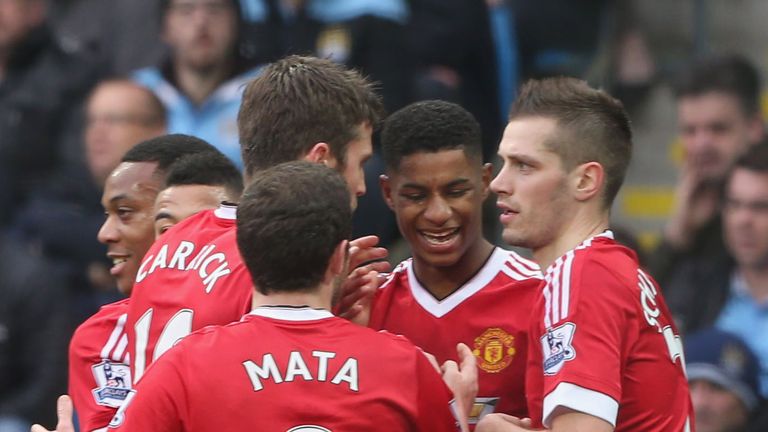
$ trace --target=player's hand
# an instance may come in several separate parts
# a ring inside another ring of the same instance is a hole
[[[371,266],[367,265],[353,270],[348,276],[342,285],[342,296],[335,308],[335,314],[340,317],[347,319],[355,323],[367,327],[370,316],[371,303],[376,291],[386,278],[377,271],[371,269]]]
[[[528,431],[532,431],[532,421],[528,418],[521,418],[499,413],[485,415],[477,425],[475,432],[505,432]]]
[[[355,269],[366,263],[374,261],[380,261],[378,262],[369,264],[374,269],[382,273],[389,271],[389,264],[380,260],[384,260],[388,255],[387,249],[382,247],[378,247],[379,239],[376,235],[371,235],[358,238],[351,241],[349,245],[349,269]]]
[[[351,241],[349,248],[349,266],[351,271],[342,285],[342,296],[334,311],[336,315],[347,319],[360,325],[367,326],[370,316],[371,302],[376,291],[386,279],[381,274],[389,271],[391,267],[387,261],[371,261],[385,259],[389,253],[385,248],[377,247],[379,240],[377,236],[366,236]]]
[[[449,360],[444,363],[441,368],[443,379],[453,393],[460,424],[463,431],[468,429],[468,417],[470,409],[473,405],[478,389],[478,376],[476,363],[476,359],[469,347],[462,343],[458,343],[457,348],[459,363]]]
[[[674,206],[664,231],[665,239],[675,248],[684,250],[690,247],[696,232],[715,216],[719,209],[720,201],[720,195],[719,188],[712,181],[707,179],[689,162],[683,166],[681,176],[675,189]]]
[[[73,422],[73,406],[71,398],[66,395],[61,395],[57,401],[57,414],[58,422],[54,431],[50,431],[38,424],[33,425],[31,428],[31,432],[74,432],[75,430]]]

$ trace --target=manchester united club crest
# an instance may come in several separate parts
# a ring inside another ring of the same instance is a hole
[[[487,372],[492,373],[498,373],[508,366],[512,361],[516,353],[514,342],[515,338],[500,328],[489,328],[480,336],[474,339],[475,348],[472,353],[478,358],[478,367]]]

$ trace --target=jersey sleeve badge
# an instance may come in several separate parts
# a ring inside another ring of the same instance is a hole
[[[473,354],[477,357],[479,368],[489,373],[498,373],[507,367],[512,361],[516,353],[516,349],[513,344],[515,338],[500,328],[487,328],[479,337],[475,338]]]
[[[574,335],[576,328],[575,324],[568,322],[554,328],[549,328],[544,336],[540,337],[543,355],[543,369],[545,375],[553,375],[559,372],[566,361],[570,361],[576,357],[576,352],[572,345]]]
[[[131,380],[130,368],[127,364],[119,363],[115,363],[107,360],[92,366],[93,374],[98,387],[92,390],[93,395],[97,404],[114,408],[119,408],[127,398],[132,389]]]

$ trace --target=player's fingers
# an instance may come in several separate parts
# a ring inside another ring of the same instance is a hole
[[[372,297],[373,295],[380,284],[376,272],[371,272],[360,275],[356,275],[355,277],[347,279],[344,284],[341,304],[348,306],[364,298]]]
[[[354,253],[350,252],[350,259],[349,264],[350,268],[356,268],[368,262],[386,259],[388,254],[387,248],[379,247],[372,247],[374,248],[358,249]]]
[[[520,418],[506,414],[500,413],[496,413],[494,414],[500,422],[505,423],[514,424],[514,425],[527,427],[526,425],[530,426],[531,422],[529,418]]]
[[[382,247],[377,247],[379,240],[378,236],[365,236],[351,241],[349,251],[349,264],[351,268],[355,268],[369,261],[382,260],[388,256],[388,251]]]
[[[391,264],[386,261],[375,261],[365,266],[369,271],[375,271],[382,274],[385,278],[387,273],[391,270]]]
[[[431,365],[433,366],[437,373],[441,373],[441,368],[435,356],[429,353],[422,350],[422,352],[426,357]]]
[[[451,360],[446,360],[441,366],[440,368],[442,373],[445,374],[458,373],[459,369],[458,365],[455,361]]]
[[[466,367],[476,367],[476,358],[469,347],[463,343],[458,343],[457,346],[457,352],[459,361],[463,370]]]
[[[35,424],[31,426],[30,432],[57,432],[55,431],[50,431],[38,424]]]
[[[73,404],[71,398],[67,395],[61,395],[57,401],[57,411],[58,421],[56,429],[57,432],[74,432],[73,415]]]
[[[362,312],[363,308],[363,306],[359,304],[355,304],[348,308],[344,311],[338,314],[339,317],[349,320],[353,319]]]
[[[375,235],[369,235],[354,239],[350,241],[350,247],[364,248],[368,248],[376,246],[379,242],[379,238]]]

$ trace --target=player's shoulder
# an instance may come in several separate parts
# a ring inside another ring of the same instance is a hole
[[[606,277],[622,278],[635,278],[639,269],[639,265],[636,254],[630,249],[623,245],[616,242],[610,237],[600,238],[593,239],[591,246],[575,250],[575,258],[580,261],[581,271],[593,275],[602,275]]]
[[[595,295],[608,295],[626,293],[634,293],[620,287],[634,287],[638,278],[639,266],[636,256],[631,250],[614,241],[610,232],[602,234],[589,239],[556,260],[546,271],[546,279],[549,284],[569,285],[569,289],[578,292],[581,287],[593,287],[599,285],[602,289],[588,289]]]
[[[116,302],[111,303],[101,306],[99,310],[78,326],[76,332],[96,327],[112,326],[123,316],[129,311],[130,299],[126,298]]]
[[[511,279],[515,281],[525,281],[534,280],[536,284],[543,279],[543,275],[538,264],[531,260],[524,257],[515,251],[497,247],[489,260],[489,264],[494,266]]]
[[[129,299],[124,299],[103,306],[95,313],[78,326],[74,332],[70,341],[70,351],[74,351],[80,349],[84,349],[91,352],[90,347],[97,347],[104,344],[111,334],[117,332],[118,336],[123,330],[127,316],[129,304]]]
[[[406,287],[408,280],[408,274],[412,267],[412,258],[407,258],[399,263],[390,273],[386,275],[386,279],[378,289],[391,291],[399,289],[401,287]]]
[[[172,227],[164,233],[162,237],[194,237],[198,235],[202,232],[207,232],[211,230],[220,230],[224,233],[235,226],[236,207],[232,206],[225,206],[223,205],[215,209],[203,210],[185,219]]]
[[[364,328],[367,338],[370,338],[371,342],[376,342],[370,346],[377,346],[379,352],[386,352],[391,355],[402,355],[409,356],[416,352],[420,352],[420,349],[411,342],[406,336],[398,334],[392,333],[386,330],[375,330],[368,328]]]

